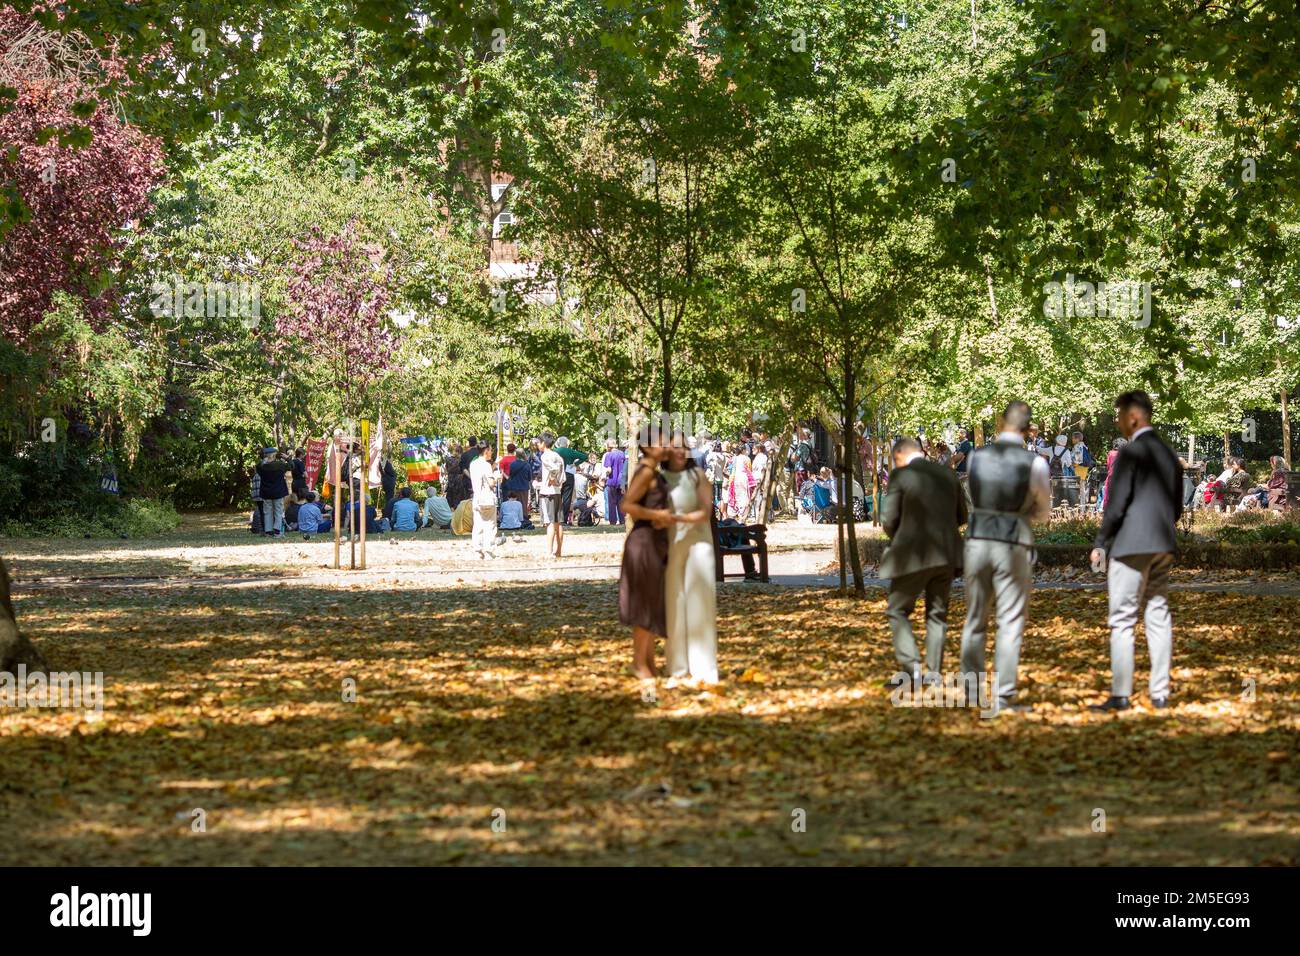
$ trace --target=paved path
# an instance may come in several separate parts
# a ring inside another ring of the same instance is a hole
[[[485,586],[500,582],[520,583],[558,581],[614,581],[619,577],[619,564],[585,555],[553,562],[510,563],[474,562],[452,567],[404,567],[389,565],[350,572],[318,568],[288,569],[271,573],[202,573],[158,575],[51,575],[14,582],[14,591],[104,588],[263,587],[289,583],[313,585],[427,584],[436,588],[469,585]],[[830,549],[813,547],[803,551],[772,554],[771,583],[778,586],[832,588],[839,587],[839,572],[825,573],[833,554]],[[1300,580],[1272,581],[1241,580],[1237,581],[1171,581],[1171,590],[1292,597],[1300,597]],[[1036,580],[1036,590],[1105,590],[1104,580]],[[868,575],[863,583],[870,590],[885,590],[888,580]],[[732,578],[725,583],[729,587],[756,587],[755,583]],[[959,578],[954,588],[963,588]]]

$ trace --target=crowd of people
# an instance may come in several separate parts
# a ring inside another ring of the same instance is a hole
[[[1223,471],[1216,475],[1206,474],[1191,489],[1186,504],[1189,508],[1223,512],[1265,509],[1284,512],[1289,509],[1288,480],[1289,464],[1282,456],[1272,456],[1269,460],[1269,477],[1264,481],[1257,481],[1247,468],[1245,460],[1239,457],[1227,458]]]
[[[553,439],[551,450],[560,463],[547,477],[547,501],[542,500],[544,436],[506,445],[502,456],[472,435],[466,442],[448,444],[441,462],[440,488],[429,487],[422,507],[408,485],[397,491],[397,465],[387,453],[381,458],[383,513],[361,498],[361,448],[356,444],[343,449],[345,473],[354,475],[354,516],[339,515],[346,535],[365,517],[367,535],[435,528],[472,534],[474,516],[481,509],[497,507],[496,534],[487,542],[481,533],[475,540],[486,556],[505,541],[502,532],[530,530],[537,515],[547,527],[551,554],[562,555],[564,527],[624,524],[623,498],[628,488],[628,457],[611,438],[601,454],[578,451],[564,435]],[[781,497],[789,489],[791,515],[814,522],[838,520],[841,476],[819,460],[810,429],[795,430],[784,466],[788,480],[781,482],[771,464],[779,453],[776,442],[763,431],[742,429],[738,440],[726,441],[705,434],[684,437],[687,456],[707,477],[717,518],[730,524],[759,523],[783,509]],[[262,447],[252,474],[253,530],[274,537],[296,530],[307,537],[333,530],[332,504],[308,487],[304,448]],[[1051,510],[1104,512],[1114,463],[1127,441],[1116,437],[1103,459],[1095,460],[1081,431],[1058,434],[1050,444],[1031,422],[1022,445],[1046,462]],[[1196,511],[1287,510],[1289,464],[1280,456],[1273,456],[1265,479],[1255,479],[1242,458],[1227,458],[1220,473],[1207,472],[1202,463],[1179,459],[1185,470],[1183,507]],[[966,429],[958,428],[953,443],[914,436],[922,457],[952,471],[964,488],[975,443]],[[889,489],[889,455],[878,455],[871,439],[862,433],[858,446],[864,478],[875,478],[882,493]],[[857,521],[871,516],[873,503],[855,474],[851,479],[851,515]],[[764,487],[768,492],[768,510],[761,508]]]
[[[505,540],[505,532],[533,529],[535,519],[546,528],[549,554],[562,558],[565,527],[624,524],[630,476],[627,452],[610,437],[601,453],[578,451],[567,437],[546,432],[527,441],[507,442],[500,457],[492,444],[475,437],[447,444],[439,464],[439,482],[428,485],[422,508],[408,485],[398,488],[396,464],[389,453],[381,452],[382,512],[370,503],[360,444],[340,445],[342,475],[351,476],[353,513],[344,508],[338,517],[345,537],[363,521],[368,535],[433,528],[471,534],[475,552],[488,559]],[[261,448],[251,478],[252,530],[273,537],[297,531],[307,538],[333,529],[334,515],[327,494],[319,495],[308,487],[305,451],[286,446]],[[737,441],[724,441],[705,434],[683,438],[687,456],[706,478],[715,515],[726,523],[744,524],[759,520],[761,492],[777,447],[768,435],[745,428]]]

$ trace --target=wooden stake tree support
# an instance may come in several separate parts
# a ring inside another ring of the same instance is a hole
[[[334,536],[334,552],[333,569],[340,569],[341,523],[343,508],[342,495],[343,481],[347,480],[349,484],[349,498],[351,481],[350,476],[345,477],[342,472],[346,464],[346,460],[339,447],[339,440],[337,436],[331,446],[331,454],[333,458],[333,475],[335,479],[334,492],[335,503],[333,528]]]
[[[334,571],[342,569],[343,515],[346,509],[348,520],[348,571],[365,571],[365,510],[363,505],[368,496],[364,493],[357,499],[355,482],[352,478],[356,470],[355,447],[361,446],[361,481],[367,483],[369,476],[369,448],[365,442],[368,423],[363,423],[363,437],[336,435],[330,447],[330,454],[333,458],[334,488]],[[343,482],[347,482],[347,505],[345,509],[343,503]],[[360,541],[360,562],[357,562],[357,545]],[[348,447],[346,455],[339,445],[339,441]]]
[[[334,552],[333,569],[341,569],[341,546],[343,503],[343,483],[347,482],[347,500],[346,511],[349,517],[349,570],[366,570],[366,511],[364,506],[368,499],[369,463],[369,420],[362,420],[361,437],[336,435],[330,450],[333,460],[333,475],[337,479],[334,489],[335,502],[333,527],[334,537]],[[361,460],[360,479],[362,487],[361,498],[357,499],[357,488],[353,476],[356,462],[354,449],[359,447]],[[340,440],[346,444],[348,450],[346,456],[339,447]]]

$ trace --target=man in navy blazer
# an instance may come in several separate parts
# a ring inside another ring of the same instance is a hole
[[[1129,391],[1116,398],[1116,423],[1128,442],[1115,459],[1103,519],[1091,553],[1095,567],[1108,562],[1109,617],[1112,676],[1111,697],[1090,709],[1101,711],[1129,710],[1134,676],[1134,633],[1139,613],[1143,611],[1150,658],[1149,695],[1153,708],[1168,707],[1172,650],[1172,623],[1168,603],[1168,583],[1174,555],[1176,523],[1181,513],[1183,468],[1177,457],[1150,425],[1154,407],[1149,396],[1143,391]]]

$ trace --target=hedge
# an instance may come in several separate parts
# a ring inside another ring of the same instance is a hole
[[[1194,542],[1180,545],[1175,562],[1176,567],[1201,569],[1278,570],[1300,570],[1300,545],[1290,543],[1237,545]],[[1090,565],[1090,545],[1037,545],[1037,566],[1049,568],[1072,566],[1081,568]],[[864,564],[878,565],[887,542],[884,538],[859,539],[859,550]]]

